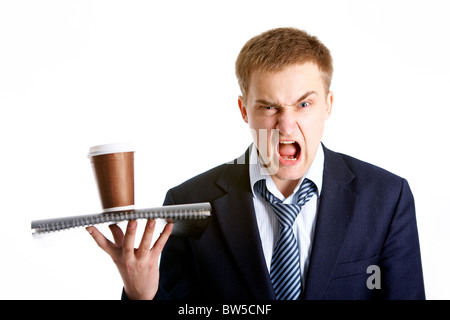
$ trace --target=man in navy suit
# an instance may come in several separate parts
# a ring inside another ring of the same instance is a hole
[[[265,32],[249,40],[242,49],[236,62],[236,73],[242,93],[237,102],[243,119],[250,127],[254,142],[240,158],[207,171],[168,191],[164,204],[211,202],[213,219],[200,239],[169,237],[173,225],[168,224],[152,248],[151,243],[155,222],[148,221],[138,249],[133,249],[137,222],[130,221],[124,234],[118,226],[112,224],[111,229],[115,243],[110,242],[94,227],[87,228],[99,246],[110,255],[118,268],[124,283],[123,297],[133,299],[274,299],[277,295],[271,275],[276,247],[281,234],[279,221],[272,205],[258,190],[258,184],[263,183],[272,196],[284,204],[294,204],[304,180],[314,184],[310,199],[301,207],[300,212],[290,227],[292,246],[296,251],[295,265],[301,276],[297,284],[300,299],[425,299],[420,252],[413,197],[406,180],[375,166],[327,149],[321,142],[325,122],[331,114],[333,93],[329,90],[333,71],[331,55],[326,47],[315,37],[294,28],[280,28]],[[160,269],[157,261],[162,251]]]

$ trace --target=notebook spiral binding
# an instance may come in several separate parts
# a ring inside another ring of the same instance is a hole
[[[207,203],[201,203],[174,205],[143,209],[136,209],[124,211],[67,217],[39,220],[35,220],[31,222],[32,235],[61,231],[79,227],[83,227],[105,223],[116,223],[129,220],[146,219],[164,219],[170,222],[175,222],[174,227],[173,234],[184,236],[200,235],[208,223],[211,217],[211,204]]]

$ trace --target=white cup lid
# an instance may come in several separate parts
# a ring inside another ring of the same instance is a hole
[[[106,154],[122,152],[135,152],[135,149],[133,145],[129,143],[112,143],[108,144],[105,144],[91,147],[88,154],[88,157],[96,156]]]

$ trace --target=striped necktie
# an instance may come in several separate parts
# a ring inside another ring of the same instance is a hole
[[[315,184],[310,180],[305,178],[295,196],[294,204],[284,204],[267,189],[265,180],[259,180],[256,184],[256,189],[271,205],[277,217],[279,224],[279,233],[278,240],[272,255],[270,275],[275,294],[277,300],[296,300],[300,299],[301,287],[300,258],[297,242],[293,232],[292,226],[303,205],[311,199],[317,189]]]

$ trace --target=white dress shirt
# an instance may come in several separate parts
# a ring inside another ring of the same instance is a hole
[[[313,196],[302,208],[293,225],[294,236],[296,237],[299,248],[302,287],[304,288],[305,284],[305,276],[307,272],[309,264],[309,260],[314,234],[317,213],[322,185],[324,161],[324,153],[321,143],[314,160],[306,174],[299,182],[291,195],[286,198],[283,195],[277,188],[266,168],[261,165],[255,145],[253,144],[250,154],[250,164],[249,168],[256,218],[266,263],[269,273],[271,264],[272,254],[278,238],[278,220],[270,204],[255,190],[254,186],[256,182],[262,179],[266,179],[266,184],[269,191],[284,203],[291,204],[294,198],[293,196],[298,190],[305,177],[313,181],[317,187],[317,192]]]

